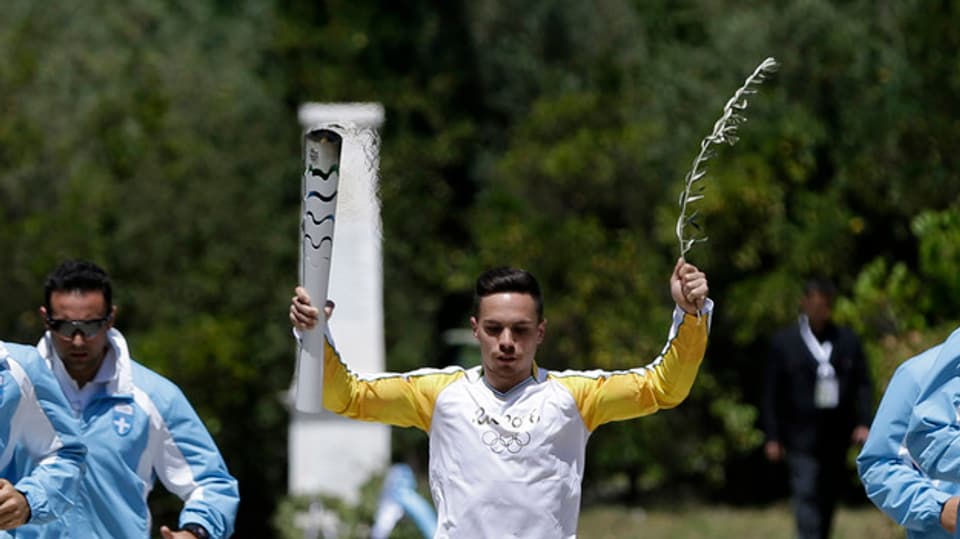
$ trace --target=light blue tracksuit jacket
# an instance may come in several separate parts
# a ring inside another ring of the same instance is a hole
[[[183,393],[172,382],[132,360],[125,340],[119,331],[111,328],[108,335],[117,359],[115,376],[101,393],[93,398],[78,418],[82,438],[88,448],[87,471],[82,481],[76,507],[55,523],[45,526],[25,526],[18,529],[17,538],[137,539],[150,537],[151,522],[147,499],[156,479],[185,502],[177,525],[196,523],[207,529],[211,538],[225,538],[232,534],[239,500],[238,483],[229,473],[214,441]],[[52,370],[55,352],[48,333],[37,347]]]
[[[940,526],[940,514],[943,503],[952,495],[960,494],[960,484],[932,479],[920,470],[908,452],[904,442],[914,404],[942,349],[940,345],[909,359],[899,366],[889,383],[873,421],[868,438],[857,460],[858,471],[867,495],[877,507],[905,528],[909,539],[948,539],[953,536]]]
[[[933,367],[923,383],[911,415],[906,438],[906,446],[917,463],[931,478],[960,483],[960,329],[952,333],[941,347]],[[960,537],[959,532],[953,537]]]
[[[0,342],[0,475],[14,484],[15,488],[24,493],[31,510],[30,523],[42,524],[62,516],[73,506],[83,469],[85,450],[79,439],[76,427],[66,410],[66,402],[55,379],[33,347]],[[18,463],[14,457],[18,447],[36,463],[35,467]],[[7,532],[0,531],[0,537],[10,537]]]

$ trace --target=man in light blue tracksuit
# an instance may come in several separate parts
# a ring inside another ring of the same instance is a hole
[[[877,507],[905,528],[909,539],[948,539],[953,536],[960,490],[960,483],[932,479],[919,469],[903,444],[913,407],[926,378],[933,368],[943,345],[938,345],[906,361],[898,367],[888,385],[876,414],[867,440],[857,460],[859,474],[867,495]]]
[[[960,482],[960,375],[960,329],[952,333],[940,348],[934,363],[923,383],[917,399],[913,405],[905,440],[907,449],[920,467],[931,477],[945,481]],[[960,533],[954,531],[954,537],[960,537]]]
[[[64,409],[65,402],[58,386],[34,348],[26,346],[0,342],[0,530],[10,530],[25,523],[42,524],[62,516],[72,507],[83,470],[85,449],[78,439],[76,426]],[[14,450],[19,446],[38,464],[34,467],[19,466],[13,458]],[[6,532],[0,531],[0,537],[10,537]]]
[[[89,262],[70,261],[53,270],[45,285],[45,304],[39,309],[48,330],[37,346],[66,397],[68,409],[79,422],[83,441],[88,447],[87,466],[75,509],[53,524],[42,527],[26,526],[18,530],[18,538],[136,539],[150,537],[151,521],[147,498],[157,478],[184,502],[177,527],[160,526],[163,539],[227,538],[232,534],[239,500],[237,481],[231,476],[209,432],[177,385],[132,360],[124,336],[113,327],[116,311],[112,303],[112,286],[104,270]]]

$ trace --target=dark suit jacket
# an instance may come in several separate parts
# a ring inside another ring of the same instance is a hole
[[[830,361],[835,370],[839,387],[839,404],[837,408],[828,410],[817,409],[814,404],[814,392],[817,376],[818,362],[808,349],[801,336],[798,322],[778,332],[772,339],[764,379],[763,403],[761,412],[762,424],[767,440],[779,441],[790,451],[809,453],[829,452],[834,454],[845,451],[849,446],[851,433],[857,425],[869,426],[872,418],[872,387],[865,357],[859,338],[848,328],[833,326],[827,329],[828,337],[833,346]]]

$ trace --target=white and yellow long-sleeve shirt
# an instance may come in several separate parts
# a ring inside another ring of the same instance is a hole
[[[437,538],[576,538],[586,446],[590,433],[604,423],[647,415],[679,404],[689,393],[706,349],[711,304],[700,319],[676,308],[668,341],[661,354],[645,367],[621,371],[552,371],[534,366],[531,378],[503,394],[485,384],[481,368],[422,369],[401,374],[356,375],[344,364],[333,346],[328,345],[325,362],[323,399],[325,408],[347,417],[421,429],[429,434],[429,468],[431,492],[438,515]]]

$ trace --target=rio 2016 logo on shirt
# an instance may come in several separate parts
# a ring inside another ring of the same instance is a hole
[[[500,418],[495,417],[487,413],[483,407],[478,407],[474,413],[474,417],[473,421],[482,426],[486,424],[511,427],[515,429],[519,429],[526,424],[529,428],[540,421],[539,411],[535,410],[528,412],[524,412],[517,414],[506,414]]]
[[[507,414],[499,418],[494,417],[488,414],[482,406],[475,411],[473,422],[481,426],[489,425],[493,428],[483,431],[481,437],[482,442],[498,455],[505,452],[515,454],[530,443],[532,437],[530,431],[540,419],[539,412],[535,410],[528,413],[512,414]],[[516,432],[506,429],[518,429]]]
[[[133,424],[132,420],[134,412],[133,406],[129,404],[116,404],[113,409],[113,422],[114,431],[120,436],[126,436],[132,428]]]

